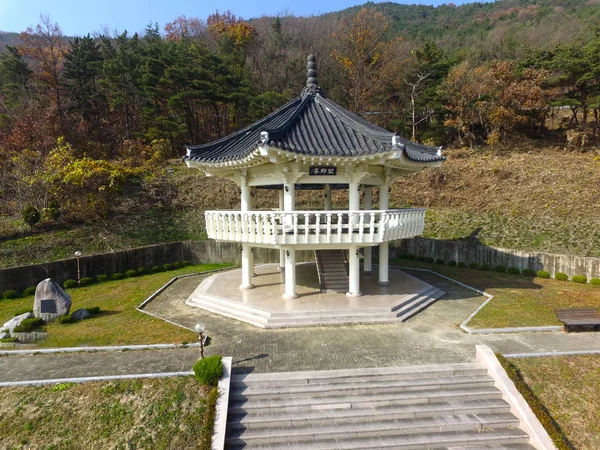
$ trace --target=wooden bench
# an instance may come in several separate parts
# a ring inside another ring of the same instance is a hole
[[[559,309],[555,310],[558,320],[564,324],[564,330],[568,333],[571,327],[594,327],[594,329],[600,329],[600,315],[597,308],[581,308],[579,309]]]

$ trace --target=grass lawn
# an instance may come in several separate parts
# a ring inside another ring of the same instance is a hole
[[[62,325],[55,322],[47,326],[48,340],[38,342],[38,347],[65,347],[170,343],[195,342],[197,338],[196,333],[170,324],[142,313],[134,308],[172,278],[177,275],[213,270],[230,266],[227,264],[203,264],[205,265],[189,266],[176,270],[116,281],[109,281],[87,287],[67,290],[73,301],[71,312],[81,308],[98,306],[102,309],[98,315],[86,320],[71,324]],[[12,318],[18,311],[33,307],[33,295],[26,298],[0,301],[0,324]]]
[[[596,450],[600,448],[600,355],[580,355],[573,356],[522,358],[508,360],[519,369],[525,381],[536,396],[545,406],[574,448],[581,450]]]
[[[55,385],[51,386],[2,388],[0,399],[0,448],[88,449],[103,448],[209,449],[218,389],[200,385],[193,376],[181,377]]]
[[[400,259],[395,259],[390,264],[426,268],[450,277],[494,296],[493,300],[472,319],[468,326],[475,328],[491,328],[560,325],[554,312],[555,308],[569,308],[600,307],[600,286],[570,282],[563,282],[552,279],[533,278],[517,275],[425,263]]]

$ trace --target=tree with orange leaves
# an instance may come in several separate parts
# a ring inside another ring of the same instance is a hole
[[[64,62],[65,56],[68,50],[68,42],[63,36],[60,28],[57,23],[52,23],[48,15],[42,15],[40,23],[35,28],[29,27],[26,31],[21,33],[20,37],[22,44],[18,47],[21,54],[28,57],[34,61],[34,75],[41,81],[47,85],[54,98],[54,103],[59,117],[64,126],[63,101],[61,93],[61,76],[64,66]]]

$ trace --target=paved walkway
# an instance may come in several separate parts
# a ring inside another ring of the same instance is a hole
[[[265,330],[185,305],[184,301],[199,284],[203,277],[193,277],[179,280],[167,289],[146,307],[147,311],[190,328],[200,319],[204,322],[211,340],[207,354],[233,355],[235,371],[275,372],[280,371],[318,370],[403,365],[414,365],[473,361],[475,356],[475,344],[483,343],[502,353],[517,353],[584,350],[600,350],[599,333],[536,332],[509,334],[468,335],[458,329],[458,325],[485,299],[469,290],[431,274],[416,272],[413,274],[444,291],[448,294],[432,306],[405,323],[377,325],[361,325]],[[151,350],[0,357],[0,381],[5,381],[178,371],[189,370],[198,357],[198,349],[176,349],[172,350]]]

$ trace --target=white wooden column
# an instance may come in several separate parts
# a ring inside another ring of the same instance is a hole
[[[240,289],[250,289],[254,287],[252,283],[252,277],[254,269],[252,249],[249,244],[243,243],[242,246],[242,284],[240,285]],[[240,178],[241,198],[241,212],[246,212],[252,209],[251,198],[251,188],[248,186],[246,177],[244,173]]]
[[[364,273],[372,273],[372,246],[366,246],[363,251],[364,255]],[[364,187],[363,210],[372,210],[372,187]],[[367,219],[365,215],[365,222]]]
[[[388,241],[383,243],[379,244],[379,271],[378,284],[384,286],[389,285],[389,245]],[[387,210],[389,207],[389,184],[385,184],[380,187],[379,210]]]
[[[332,209],[332,202],[330,185],[325,183],[324,188],[324,210],[327,211],[331,211]]]
[[[299,297],[296,293],[296,282],[295,259],[295,249],[288,247],[284,249],[285,259],[285,292],[283,298],[287,300],[293,299]]]
[[[285,252],[283,248],[280,248],[279,263],[279,271],[283,273],[285,266]],[[283,188],[278,192],[279,202],[279,211],[284,211],[284,190]]]
[[[350,247],[348,255],[349,265],[349,290],[346,295],[350,297],[357,297],[363,295],[360,291],[360,268],[358,247],[354,245]]]
[[[359,186],[360,186],[358,182],[349,182],[349,211],[356,211],[360,210],[360,195]]]

